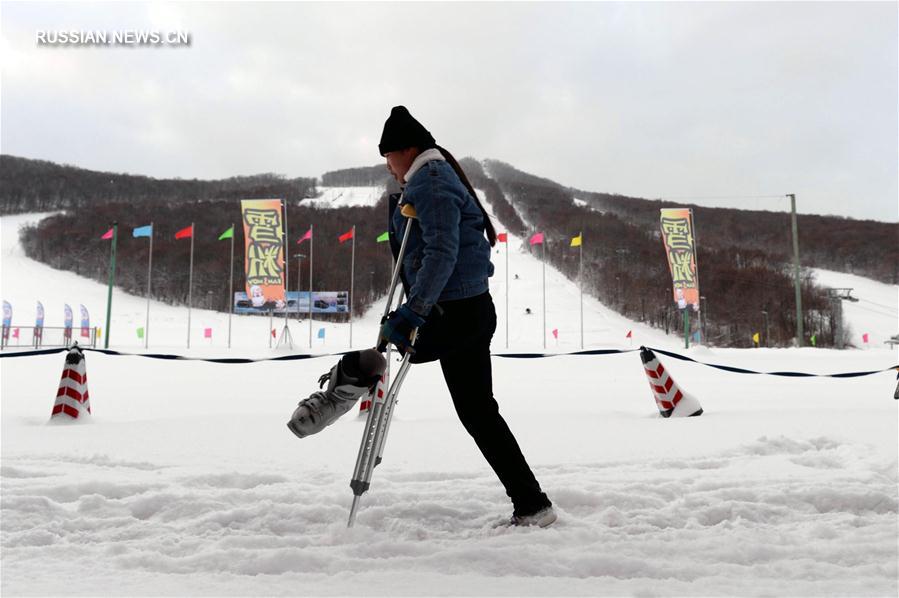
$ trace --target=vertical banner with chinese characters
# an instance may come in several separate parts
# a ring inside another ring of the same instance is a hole
[[[687,208],[661,209],[661,232],[668,259],[669,268],[672,276],[674,299],[682,310],[690,303],[695,309],[699,309],[699,292],[698,273],[695,249],[692,210]]]
[[[281,201],[277,199],[241,201],[245,243],[245,258],[246,292],[253,306],[266,310],[283,309],[285,304],[284,269],[284,236]]]

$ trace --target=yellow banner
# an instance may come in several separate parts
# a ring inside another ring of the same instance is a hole
[[[247,296],[254,307],[265,309],[282,309],[285,304],[284,271],[284,231],[282,215],[282,205],[280,199],[266,199],[264,200],[241,200],[241,206],[245,243],[245,268]]]
[[[672,276],[674,300],[678,303],[678,307],[683,308],[688,304],[692,304],[697,310],[699,306],[699,293],[698,272],[696,259],[692,210],[687,208],[661,209],[661,232],[667,255],[669,267]]]

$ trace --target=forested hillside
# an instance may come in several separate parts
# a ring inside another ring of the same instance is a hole
[[[145,176],[95,171],[39,160],[35,160],[0,154],[0,214],[49,211],[76,208],[91,208],[98,204],[119,203],[132,206],[143,203],[182,205],[186,202],[209,201],[222,201],[251,198],[280,197],[294,202],[317,195],[315,178],[286,178],[280,175],[268,173],[217,180],[157,179]]]
[[[339,244],[337,237],[357,225],[354,310],[359,313],[383,292],[389,276],[390,256],[387,244],[374,241],[387,228],[385,196],[377,206],[318,210],[304,205],[303,200],[317,195],[316,178],[289,178],[268,174],[211,181],[167,179],[99,172],[10,156],[0,156],[0,213],[65,211],[23,232],[23,241],[29,257],[105,282],[110,243],[99,238],[114,220],[120,224],[117,285],[140,296],[146,292],[147,238],[131,238],[130,228],[155,223],[153,297],[171,303],[186,302],[189,241],[175,241],[173,232],[195,222],[194,306],[227,310],[229,243],[217,237],[240,218],[239,199],[275,197],[288,199],[290,288],[308,288],[308,263],[304,256],[298,282],[296,254],[308,256],[309,242],[295,243],[314,223],[315,290],[349,290],[350,243]],[[678,333],[683,322],[672,304],[670,276],[658,230],[659,208],[675,204],[568,188],[549,179],[527,174],[499,161],[464,158],[461,163],[475,187],[484,191],[498,218],[497,228],[523,236],[538,230],[546,233],[547,260],[575,281],[578,274],[578,250],[569,246],[571,238],[582,231],[587,291],[626,316]],[[769,314],[770,345],[788,345],[795,331],[789,214],[693,206],[698,239],[698,261],[707,341],[717,345],[748,346],[753,332],[763,329],[763,310]],[[803,266],[848,271],[896,284],[899,259],[899,225],[801,214],[799,224]],[[834,323],[828,296],[804,274],[803,295],[805,336],[815,335],[819,346],[833,345]],[[396,188],[383,164],[331,171],[321,176],[322,186]],[[235,268],[238,280],[243,269],[243,254],[239,240]]]
[[[682,330],[682,320],[674,307],[665,253],[659,233],[659,205],[617,214],[614,205],[606,205],[601,212],[597,207],[576,205],[572,190],[550,180],[524,173],[505,163],[487,160],[487,174],[471,161],[465,164],[481,185],[488,174],[499,186],[492,193],[504,195],[501,204],[515,206],[514,227],[526,227],[525,234],[544,232],[546,236],[546,258],[572,279],[578,278],[579,249],[570,247],[571,238],[583,232],[585,286],[591,294],[628,317],[670,330]],[[696,208],[696,226],[700,240],[697,248],[700,290],[704,298],[704,327],[708,343],[730,346],[750,346],[752,333],[763,329],[763,310],[768,312],[771,346],[788,345],[795,332],[795,308],[792,276],[785,254],[760,245],[751,250],[728,242],[727,235],[706,233],[707,229],[715,229],[718,210]],[[802,285],[805,330],[807,336],[814,335],[819,346],[834,343],[834,325],[832,307],[824,290],[812,284],[806,275]],[[755,213],[741,212],[745,220],[751,220]],[[542,251],[537,245],[531,251]]]

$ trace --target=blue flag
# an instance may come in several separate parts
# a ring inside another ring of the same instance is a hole
[[[320,328],[318,331],[318,338],[320,339],[324,339],[325,337],[325,330],[324,328]]]
[[[150,237],[152,234],[152,225],[145,225],[147,226],[138,227],[133,229],[133,238],[144,237]]]

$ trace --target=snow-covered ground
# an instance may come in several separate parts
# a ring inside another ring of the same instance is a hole
[[[865,277],[821,269],[813,269],[816,283],[825,287],[838,288],[852,288],[851,294],[858,302],[842,301],[844,317],[850,328],[849,342],[858,348],[883,348],[885,340],[899,333],[899,287],[879,282]],[[864,343],[863,336],[868,333],[868,344]]]
[[[363,421],[350,415],[319,435],[299,441],[283,427],[298,398],[309,394],[335,358],[233,365],[86,354],[94,419],[89,425],[46,426],[63,365],[62,354],[0,360],[2,535],[2,594],[7,595],[779,595],[888,596],[897,593],[897,419],[893,372],[855,379],[801,379],[733,374],[662,357],[676,381],[699,398],[706,412],[701,418],[660,420],[636,353],[599,357],[558,356],[542,359],[494,358],[494,394],[561,519],[549,529],[493,529],[511,509],[498,482],[457,421],[437,364],[416,365],[406,382],[386,451],[353,530],[345,529],[351,496],[349,485]],[[47,307],[47,325],[61,325],[63,302],[88,304],[96,320],[104,318],[105,286],[27,260],[16,242],[16,229],[36,216],[3,217],[0,295],[14,304],[17,322],[30,322],[37,299]],[[150,350],[193,355],[270,356],[287,350],[269,350],[266,318],[234,317],[233,349],[226,349],[227,315],[194,309],[194,342],[187,352],[185,309],[152,303]],[[505,351],[505,248],[511,251],[510,351],[542,351],[540,265],[515,238],[494,256],[493,292],[500,321],[493,350]],[[829,372],[881,369],[897,363],[897,353],[872,342],[868,350],[764,349],[746,350],[690,349],[696,359],[757,369]],[[677,350],[680,341],[627,320],[585,298],[585,345],[628,348],[627,329],[642,343]],[[579,349],[579,301],[576,286],[547,267],[547,329],[559,328],[558,351]],[[134,352],[142,347],[133,330],[143,324],[145,299],[115,291],[111,347]],[[354,346],[363,347],[374,339],[379,309],[354,324]],[[320,352],[345,350],[349,326],[330,324]],[[308,344],[307,322],[290,326],[302,348]],[[205,326],[214,327],[213,341],[200,341]]]
[[[329,187],[319,186],[319,196],[315,198],[304,200],[304,205],[320,208],[342,208],[346,207],[375,206],[384,192],[384,186],[344,187]]]

